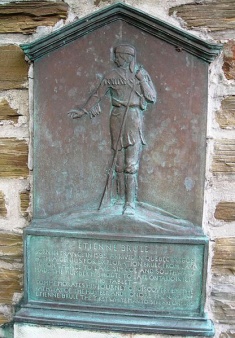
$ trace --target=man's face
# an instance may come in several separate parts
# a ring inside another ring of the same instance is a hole
[[[116,52],[115,55],[115,59],[114,61],[117,65],[119,67],[126,66],[124,65],[128,64],[126,60],[125,59],[125,54]]]

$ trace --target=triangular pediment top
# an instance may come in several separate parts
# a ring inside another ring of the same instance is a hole
[[[184,50],[207,62],[211,62],[220,52],[222,48],[222,44],[210,43],[184,31],[159,19],[125,4],[121,3],[116,3],[118,4],[111,5],[74,22],[50,34],[31,43],[21,45],[21,47],[29,59],[33,61],[91,32],[108,24],[118,20],[122,20],[142,30],[175,46],[179,50]]]

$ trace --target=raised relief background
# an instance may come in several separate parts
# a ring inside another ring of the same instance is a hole
[[[87,116],[74,120],[68,118],[67,112],[78,104],[85,103],[90,93],[95,89],[106,74],[116,67],[113,60],[113,50],[119,43],[126,43],[135,47],[137,63],[142,65],[149,74],[158,93],[157,104],[150,104],[144,114],[143,126],[146,143],[142,151],[138,181],[138,200],[163,209],[181,218],[200,224],[202,217],[203,189],[204,183],[206,118],[207,100],[207,64],[198,58],[165,42],[121,21],[117,21],[107,25],[45,56],[42,63],[40,59],[35,61],[35,108],[34,173],[35,177],[34,198],[35,217],[45,217],[71,210],[97,210],[100,202],[112,156],[109,121],[111,102],[108,94],[101,104],[101,113],[92,119]]]

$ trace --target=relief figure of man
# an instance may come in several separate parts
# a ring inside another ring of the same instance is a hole
[[[113,169],[116,177],[118,202],[124,204],[123,214],[134,214],[137,195],[137,181],[140,158],[142,147],[145,143],[143,135],[142,124],[143,113],[147,108],[148,104],[156,102],[156,92],[150,76],[144,68],[136,63],[136,53],[135,48],[130,45],[124,44],[120,44],[114,50],[114,61],[117,67],[113,69],[104,76],[98,87],[82,107],[76,107],[68,113],[70,117],[74,119],[79,118],[85,114],[93,117],[101,113],[101,108],[100,104],[103,97],[109,93],[111,100],[110,126],[111,140],[111,146],[114,152],[114,161]]]

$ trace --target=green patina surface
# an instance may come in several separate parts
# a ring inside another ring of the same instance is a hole
[[[88,305],[117,309],[145,310],[175,314],[184,312],[188,316],[199,315],[201,311],[202,285],[204,254],[204,245],[199,245],[172,243],[154,243],[90,239],[37,236],[29,236],[28,241],[29,249],[28,274],[30,282],[28,290],[29,301],[36,301],[44,303],[51,302],[81,306]]]

